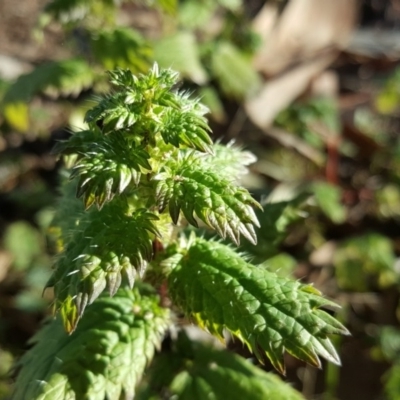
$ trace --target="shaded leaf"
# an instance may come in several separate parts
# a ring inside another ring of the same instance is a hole
[[[162,392],[168,392],[182,400],[200,400],[205,399],[216,400],[226,398],[232,400],[240,400],[244,399],[261,400],[269,399],[280,400],[299,400],[304,398],[298,392],[283,382],[276,376],[270,373],[266,373],[253,365],[248,361],[237,355],[224,350],[217,349],[200,342],[191,341],[184,333],[180,332],[177,342],[173,343],[173,348],[171,352],[157,357],[148,374],[150,381],[148,385],[153,391]],[[139,399],[149,398],[149,392],[145,393],[139,393]]]
[[[60,317],[46,324],[33,339],[34,347],[23,356],[19,363],[22,368],[17,378],[13,399],[18,400],[92,399],[91,400],[117,399],[121,396],[133,399],[136,385],[141,378],[145,367],[152,358],[170,322],[169,311],[160,307],[158,297],[144,292],[142,297],[138,290],[120,289],[112,299],[107,296],[100,297],[88,310],[76,331],[71,335],[66,334]]]
[[[334,259],[334,263],[338,285],[343,289],[348,290],[365,291],[369,289],[370,285],[377,280],[379,287],[384,288],[395,284],[399,282],[399,275],[395,268],[395,255],[393,249],[393,245],[390,239],[377,233],[370,233],[362,236],[350,239],[342,243],[335,253]],[[373,278],[372,282],[369,278]]]
[[[398,328],[391,326],[384,326],[380,329],[379,336],[379,344],[381,352],[384,357],[387,361],[393,361],[400,360],[400,331]]]
[[[148,69],[152,55],[152,51],[149,45],[139,33],[132,29],[124,27],[119,27],[112,30],[102,30],[92,34],[91,39],[91,45],[94,57],[107,69],[110,70],[117,68],[128,68],[133,72],[144,72]]]
[[[325,182],[317,182],[312,185],[312,190],[314,193],[316,202],[321,209],[325,214],[328,217],[335,223],[339,224],[344,222],[346,218],[346,209],[341,202],[342,193],[340,188],[329,183]]]
[[[91,86],[93,81],[93,72],[89,65],[82,59],[77,58],[73,59],[51,62],[39,66],[31,72],[20,76],[14,84],[10,86],[5,95],[4,100],[5,106],[9,103],[29,102],[33,96],[41,92],[54,97],[61,96],[77,96],[83,90]]]
[[[54,18],[62,23],[75,23],[85,19],[89,15],[94,16],[92,15],[107,17],[115,11],[115,7],[120,2],[117,0],[52,0],[45,6],[45,12],[49,14]]]
[[[43,243],[38,231],[26,222],[20,221],[21,222],[16,222],[10,225],[5,232],[4,237],[4,248],[11,253],[13,259],[13,263],[16,269],[20,270],[24,270],[31,266],[32,262],[43,253]]]
[[[257,246],[244,242],[241,249],[247,253],[252,255],[255,263],[262,263],[265,259],[276,255],[279,251],[279,244],[286,238],[289,227],[296,222],[304,218],[304,214],[301,208],[305,201],[309,197],[309,193],[301,193],[296,195],[293,199],[289,200],[273,202],[272,199],[263,204],[263,212],[255,212],[261,227],[256,230],[257,240]]]

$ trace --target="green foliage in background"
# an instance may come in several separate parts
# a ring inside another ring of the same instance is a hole
[[[212,97],[206,96],[207,105],[216,111],[222,107],[219,93],[210,81],[214,79],[225,95],[241,99],[250,91],[256,87],[259,80],[257,74],[251,67],[251,60],[249,56],[255,49],[257,41],[248,24],[242,25],[249,31],[241,38],[247,38],[240,43],[236,43],[235,23],[245,22],[247,17],[243,11],[241,1],[186,1],[179,5],[174,0],[142,2],[161,18],[165,18],[165,25],[172,25],[172,20],[179,22],[166,32],[158,32],[158,39],[147,39],[140,30],[130,26],[118,26],[118,19],[124,5],[133,6],[131,1],[111,1],[55,0],[48,3],[41,18],[41,28],[51,24],[59,24],[68,32],[79,32],[79,35],[71,35],[69,41],[80,57],[65,60],[48,62],[37,66],[31,72],[21,76],[7,88],[1,102],[1,108],[5,119],[10,126],[20,132],[28,132],[35,117],[29,107],[29,101],[36,96],[48,95],[65,98],[76,97],[90,88],[95,93],[101,93],[105,90],[101,72],[119,67],[129,69],[134,73],[145,72],[155,59],[161,67],[173,68],[190,81],[203,87]],[[220,28],[210,36],[206,32],[205,20],[221,11],[226,15]]]
[[[243,399],[250,394],[252,399],[281,398],[289,400],[299,400],[303,398],[297,391],[285,384],[276,376],[264,373],[250,362],[235,354],[191,339],[181,330],[177,340],[173,342],[172,348],[157,358],[147,373],[147,382],[139,390],[138,399],[159,399],[158,393],[163,392],[181,399],[202,399],[206,397],[212,399],[219,399],[225,397],[235,400]],[[222,381],[226,385],[221,385]]]

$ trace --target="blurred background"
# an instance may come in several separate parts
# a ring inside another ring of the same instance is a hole
[[[0,0],[0,398],[7,399],[12,389],[11,365],[27,348],[27,341],[39,329],[41,320],[50,313],[51,293],[41,293],[50,273],[57,244],[52,238],[52,218],[57,202],[62,163],[50,152],[57,141],[84,127],[81,119],[96,97],[109,90],[105,70],[117,67],[129,68],[135,73],[146,72],[153,62],[179,71],[183,79],[183,87],[200,96],[211,111],[209,116],[215,140],[234,141],[256,155],[257,159],[244,183],[265,206],[257,247],[244,245],[255,261],[283,275],[310,282],[343,307],[336,315],[351,331],[352,337],[334,338],[343,363],[341,368],[325,363],[323,370],[317,370],[289,357],[287,379],[309,399],[341,400],[400,399],[400,228],[400,0],[181,0]],[[243,349],[235,343],[234,348],[243,354]]]

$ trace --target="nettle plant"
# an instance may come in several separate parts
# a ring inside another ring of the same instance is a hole
[[[242,237],[255,244],[257,240],[256,228],[259,224],[255,211],[262,206],[236,181],[247,172],[246,166],[253,161],[252,155],[236,147],[213,143],[205,115],[207,110],[199,101],[176,89],[179,76],[171,70],[160,70],[156,64],[147,75],[134,76],[128,69],[109,72],[115,90],[86,113],[87,130],[76,133],[56,147],[72,166],[71,180],[65,184],[55,221],[60,230],[59,244],[62,248],[47,286],[54,288],[55,318],[45,325],[33,340],[34,346],[19,361],[20,370],[15,386],[14,399],[116,399],[125,398],[240,399],[301,399],[301,395],[273,374],[265,372],[240,356],[193,338],[182,327],[185,317],[223,341],[228,334],[241,340],[261,362],[267,357],[277,371],[284,374],[284,351],[316,367],[321,367],[319,356],[339,365],[340,360],[328,336],[332,334],[348,334],[346,328],[321,307],[336,306],[312,286],[282,277],[254,264],[234,249]],[[153,357],[165,337],[169,337],[169,347]],[[207,226],[220,235],[207,240],[204,232]]]

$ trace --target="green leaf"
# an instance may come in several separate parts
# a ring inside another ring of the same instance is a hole
[[[326,141],[328,136],[337,135],[341,131],[340,122],[336,101],[329,97],[314,97],[307,101],[298,101],[286,108],[278,114],[274,122],[277,126],[294,135],[299,136],[310,145],[316,149],[324,149],[326,145]],[[325,138],[320,134],[322,130],[327,137]],[[320,127],[318,131],[317,127]]]
[[[181,210],[190,224],[198,226],[194,214],[207,225],[214,229],[224,238],[228,236],[237,244],[239,244],[241,234],[254,244],[257,239],[253,225],[259,226],[253,207],[261,207],[251,196],[247,190],[235,185],[212,170],[204,168],[200,159],[190,154],[178,160],[175,165],[154,177],[156,184],[155,188],[157,205],[161,213],[168,207],[172,220],[176,225]]]
[[[181,25],[186,28],[191,30],[198,29],[204,29],[212,18],[218,6],[216,2],[212,0],[186,0],[180,4],[178,11],[178,18]]]
[[[235,145],[234,140],[224,145],[217,143],[212,146],[213,153],[211,156],[202,158],[200,160],[204,168],[211,169],[218,172],[219,176],[223,177],[226,179],[237,181],[249,172],[247,166],[254,163],[256,159],[255,155],[249,151],[245,151],[239,146]]]
[[[39,232],[26,222],[20,221],[12,224],[7,228],[4,234],[4,248],[11,253],[13,259],[13,263],[16,269],[21,270],[25,270],[30,267],[35,258],[43,254],[44,248]]]
[[[256,72],[252,66],[251,61],[244,56],[238,49],[228,42],[221,41],[212,52],[211,66],[213,75],[217,78],[219,84],[224,93],[239,100],[243,98],[258,86],[259,82],[259,78]]]
[[[392,75],[387,80],[383,88],[379,94],[375,99],[375,106],[380,113],[388,115],[392,114],[398,109],[400,102],[400,68],[397,67]]]
[[[381,353],[386,360],[390,362],[400,360],[400,331],[398,328],[391,326],[382,326],[379,333],[379,344]]]
[[[54,240],[59,242],[58,247],[63,246],[65,242],[69,241],[71,237],[71,232],[75,230],[84,213],[84,207],[83,202],[76,198],[77,182],[72,182],[68,179],[68,175],[67,171],[63,170],[61,172],[61,182],[59,190],[60,196],[53,219],[50,225],[49,234]]]
[[[62,23],[76,23],[83,20],[89,16],[92,18],[94,17],[101,17],[107,19],[111,15],[113,16],[116,6],[119,2],[118,0],[52,0],[45,6],[45,12]]]
[[[126,101],[126,93],[122,93],[118,95],[106,96],[101,102],[86,113],[85,120],[92,128],[99,127],[103,134],[109,134],[116,131],[123,130],[129,130],[133,127],[138,131],[139,122],[141,111],[140,107],[132,105]]]
[[[211,347],[203,343],[189,340],[187,336],[181,331],[177,341],[173,343],[173,348],[171,352],[157,357],[147,375],[149,380],[148,386],[159,393],[168,392],[182,400],[201,400],[205,399],[216,400],[225,398],[231,400],[240,400],[244,399],[259,400],[271,399],[278,400],[300,400],[304,397],[272,373],[266,373],[238,355],[222,350]],[[139,393],[139,400],[149,399],[149,392],[143,394]]]
[[[105,135],[116,131],[121,131],[136,143],[145,146],[149,144],[155,145],[160,134],[166,144],[170,143],[176,147],[185,146],[196,149],[202,152],[211,152],[212,141],[209,136],[210,129],[204,114],[209,110],[196,99],[191,99],[188,94],[173,91],[173,87],[177,82],[178,77],[176,73],[170,70],[159,70],[156,63],[147,75],[134,76],[129,70],[117,70],[110,73],[112,83],[121,89],[119,93],[108,96],[86,114],[86,121],[92,129],[100,128]]]
[[[29,117],[29,111],[27,103],[18,102],[8,103],[8,104],[4,105],[3,110],[4,117],[8,124],[15,129],[20,132],[27,132],[30,124]]]
[[[393,183],[386,184],[378,190],[374,192],[375,199],[380,216],[382,216],[389,219],[389,218],[398,219],[400,215],[400,189],[398,184]]]
[[[373,282],[377,281],[379,287],[384,288],[395,284],[399,282],[399,275],[395,268],[395,257],[392,241],[385,236],[375,233],[370,233],[365,235],[347,240],[336,250],[334,258],[334,263],[338,285],[343,289],[348,290],[367,291],[370,284],[368,278],[374,277]]]
[[[155,3],[155,6],[157,6],[163,10],[165,12],[172,15],[175,15],[177,10],[177,0],[147,0],[151,3]]]
[[[211,147],[212,143],[209,134],[210,129],[206,118],[202,115],[191,110],[186,111],[171,109],[165,111],[164,115],[162,117],[162,124],[160,128],[160,132],[163,139],[166,144],[170,143],[176,147],[178,147],[182,144],[189,147],[194,148],[199,151],[211,153],[212,151]]]
[[[198,89],[198,93],[200,97],[203,104],[209,108],[210,112],[210,118],[218,123],[223,124],[227,122],[227,116],[225,112],[224,105],[217,91],[214,87],[210,86],[203,86]]]
[[[346,218],[346,209],[341,202],[341,196],[342,194],[340,188],[326,182],[317,182],[312,185],[312,189],[315,195],[315,199],[317,203],[320,207],[323,212],[335,223],[339,224],[344,222]]]
[[[309,197],[309,193],[300,193],[290,200],[274,202],[270,200],[262,205],[264,212],[255,212],[260,223],[261,228],[256,230],[257,238],[257,246],[244,242],[240,249],[253,256],[253,263],[263,263],[265,259],[276,255],[279,251],[279,244],[284,240],[287,235],[290,225],[301,219],[304,219],[304,213],[301,208],[305,201]]]
[[[107,69],[110,70],[117,68],[128,68],[133,72],[146,72],[149,66],[152,58],[152,50],[150,46],[139,33],[132,29],[123,27],[119,27],[112,30],[102,30],[92,33],[91,40],[91,45],[94,57]]]
[[[3,100],[5,104],[10,103],[29,102],[36,93],[42,92],[53,97],[64,96],[77,96],[83,90],[91,86],[93,81],[93,72],[90,66],[82,59],[77,58],[73,59],[51,62],[39,66],[31,72],[20,76],[14,84],[7,91]]]
[[[276,273],[279,277],[283,277],[285,278],[290,277],[294,270],[298,262],[293,257],[286,253],[280,253],[273,257],[269,258],[263,262],[260,266],[261,267],[265,268],[270,272]]]
[[[237,11],[242,5],[242,0],[218,0],[217,2],[222,6],[232,11]]]
[[[128,186],[132,181],[136,186],[139,182],[142,169],[151,171],[151,166],[148,160],[150,156],[143,148],[142,146],[138,147],[133,142],[129,142],[124,136],[117,132],[112,135],[105,136],[98,131],[82,131],[73,135],[67,141],[61,142],[56,146],[55,151],[67,155],[76,154],[78,158],[71,174],[71,179],[79,176],[79,181],[77,189],[77,197],[83,197],[86,210],[95,202],[99,209],[107,202],[111,201],[116,194],[121,194]]]
[[[341,363],[328,335],[333,334],[348,334],[347,329],[334,318],[320,308],[324,306],[335,306],[335,304],[322,297],[319,291],[309,285],[304,285],[299,282],[280,277],[263,269],[249,264],[230,248],[220,243],[198,239],[190,248],[170,274],[168,280],[171,297],[178,306],[198,324],[222,339],[224,329],[245,342],[249,348],[262,361],[260,349],[264,351],[276,369],[284,373],[283,353],[285,349],[292,355],[317,367],[321,366],[319,355],[336,364]]]
[[[100,211],[94,210],[85,214],[78,220],[77,227],[70,236],[69,241],[64,251],[57,260],[54,272],[46,287],[54,286],[55,300],[55,309],[60,311],[63,317],[66,331],[70,332],[74,330],[87,305],[92,303],[107,287],[111,296],[113,296],[122,283],[123,277],[132,288],[137,275],[142,276],[147,265],[153,256],[152,239],[160,234],[153,222],[159,218],[146,210],[138,210],[130,216],[127,209],[125,214],[121,212],[124,208],[123,202],[116,201],[107,205]]]
[[[3,101],[4,114],[8,122],[15,128],[23,131],[28,128],[28,112],[25,103],[29,103],[34,96],[40,93],[44,93],[52,97],[65,96],[77,96],[83,90],[91,86],[93,82],[93,72],[89,65],[82,59],[69,59],[40,65],[31,72],[20,76],[13,85],[11,85],[5,94]]]
[[[64,399],[77,400],[85,399],[96,400],[127,398],[134,398],[135,386],[141,378],[144,370],[158,348],[170,322],[169,310],[160,307],[158,297],[144,292],[142,297],[138,290],[120,289],[113,298],[105,296],[98,299],[88,310],[76,331],[71,335],[67,334],[59,317],[44,326],[34,338],[34,347],[23,356],[19,363],[22,368],[15,384],[14,400],[60,400]]]
[[[183,77],[188,78],[199,85],[204,85],[208,79],[205,71],[200,61],[199,52],[194,34],[190,32],[181,31],[172,36],[163,38],[155,43],[154,50],[154,59],[164,68],[172,68],[175,70],[180,72]]]
[[[400,365],[398,361],[387,371],[383,378],[385,384],[384,386],[386,395],[388,400],[396,400],[400,398]]]

